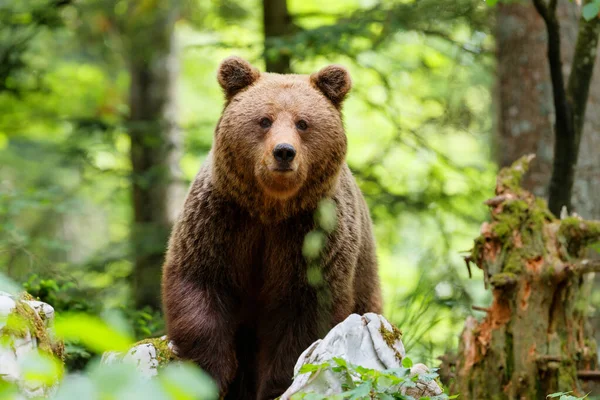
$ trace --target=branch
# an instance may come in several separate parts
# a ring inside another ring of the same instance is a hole
[[[577,372],[578,379],[592,381],[590,380],[600,381],[600,371],[588,370],[581,370]]]
[[[483,307],[474,305],[470,307],[474,310],[479,311],[485,312],[488,313],[492,312],[491,311],[491,309],[486,307]]]
[[[581,276],[590,273],[596,272],[600,272],[600,260],[593,260],[585,259],[578,262],[571,264],[562,264],[555,266],[554,275],[557,282],[561,282],[569,276],[575,275],[579,275]]]
[[[549,208],[555,215],[559,215],[562,207],[566,206],[569,211],[571,208],[571,194],[574,181],[574,173],[577,160],[578,142],[574,127],[571,105],[566,91],[562,68],[562,64],[560,40],[560,25],[556,13],[557,0],[550,0],[548,5],[542,0],[533,0],[533,4],[545,23],[548,37],[548,47],[547,51],[550,70],[556,119],[555,126],[555,140],[553,165],[549,197]]]
[[[588,259],[580,261],[577,265],[576,263],[575,268],[574,270],[576,274],[583,275],[589,273],[596,272],[600,272],[600,260],[591,260]]]
[[[582,17],[579,23],[579,29],[575,51],[573,58],[573,67],[569,77],[567,92],[567,96],[572,106],[575,135],[577,141],[576,148],[578,149],[584,123],[587,102],[596,58],[596,54],[600,32],[600,18],[596,17],[588,22]]]
[[[547,20],[548,16],[548,9],[546,3],[542,0],[533,0],[533,3],[539,15],[545,20]]]

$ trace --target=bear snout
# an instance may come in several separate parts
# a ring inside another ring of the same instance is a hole
[[[290,164],[292,163],[296,155],[296,150],[292,144],[286,143],[280,143],[275,146],[272,152],[273,156],[277,163],[276,171],[291,171],[292,169]]]

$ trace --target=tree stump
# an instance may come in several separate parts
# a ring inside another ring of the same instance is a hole
[[[483,271],[486,288],[492,288],[493,304],[488,308],[479,308],[488,314],[481,322],[469,317],[462,332],[456,367],[456,386],[452,392],[461,394],[462,399],[543,399],[550,393],[571,391],[581,394],[577,371],[595,369],[597,365],[597,349],[588,329],[586,315],[591,287],[588,273],[600,270],[597,262],[584,260],[583,256],[588,245],[600,240],[600,221],[585,221],[574,215],[558,219],[550,213],[545,202],[520,187],[520,182],[533,156],[528,156],[517,161],[509,168],[503,169],[498,176],[495,197],[486,202],[491,211],[491,222],[483,224],[470,255],[466,257],[467,263],[473,262]]]

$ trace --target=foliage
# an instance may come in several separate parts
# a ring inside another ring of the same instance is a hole
[[[90,325],[88,329],[96,328],[89,331],[90,337],[82,342],[65,336],[65,362],[68,370],[82,370],[92,359],[94,355],[101,355],[104,350],[101,343],[95,343],[96,336],[105,334],[101,332],[106,324],[103,320],[119,326],[125,337],[134,337],[138,339],[161,335],[164,331],[164,322],[159,312],[148,309],[138,310],[123,306],[116,308],[103,310],[97,300],[98,294],[82,291],[76,283],[72,281],[65,282],[52,279],[41,279],[38,275],[34,274],[23,284],[23,288],[36,299],[51,304],[59,316],[59,328],[69,331],[71,323],[68,315],[86,318]]]
[[[584,5],[582,9],[582,15],[585,20],[589,21],[597,17],[600,17],[600,1],[598,0],[593,0]]]
[[[94,357],[86,366],[76,373],[67,373],[62,360],[41,349],[29,353],[24,357],[19,358],[19,369],[24,382],[20,383],[20,387],[35,388],[42,386],[52,388],[47,398],[58,400],[126,398],[131,399],[179,400],[204,399],[217,399],[217,389],[211,378],[194,365],[181,362],[172,364],[160,369],[157,378],[150,380],[140,372],[136,365],[126,363],[112,364],[102,364],[98,356]],[[53,338],[59,339],[78,344],[80,348],[98,354],[107,351],[127,351],[133,343],[133,338],[124,330],[123,319],[107,316],[103,319],[80,311],[72,311],[60,314],[56,317],[52,331]],[[0,399],[18,399],[20,389],[15,382],[6,382],[0,378]],[[8,345],[5,339],[14,334],[15,328],[2,329],[0,346]],[[0,291],[12,292],[12,288],[1,282]],[[44,282],[37,287],[53,287],[56,285]],[[7,326],[14,325],[15,321],[8,319]]]
[[[288,0],[295,34],[273,46],[291,52],[293,72],[310,73],[328,63],[339,62],[349,67],[355,85],[344,109],[349,145],[348,161],[367,200],[374,221],[386,311],[391,321],[405,327],[405,341],[411,352],[428,363],[453,344],[474,297],[484,301],[483,287],[469,280],[459,251],[467,249],[485,215],[475,204],[489,197],[487,188],[493,187],[494,171],[490,150],[493,47],[488,7],[478,0],[374,1],[341,0],[330,3]],[[27,283],[27,289],[54,306],[57,311],[84,311],[102,319],[114,309],[123,310],[130,336],[140,338],[164,333],[164,324],[158,313],[131,309],[131,276],[135,254],[129,242],[132,232],[130,142],[127,132],[129,75],[121,28],[129,28],[123,5],[145,3],[97,0],[61,3],[59,8],[50,7],[51,0],[4,2],[1,9],[8,21],[27,14],[36,19],[39,8],[52,15],[54,24],[0,24],[3,52],[16,37],[11,29],[28,30],[31,34],[15,56],[24,61],[13,68],[20,94],[0,89],[0,265],[13,280]],[[180,1],[183,11],[176,27],[181,65],[177,96],[184,152],[180,164],[189,183],[210,148],[214,128],[222,107],[222,95],[213,75],[220,60],[234,53],[246,57],[262,70],[263,42],[259,1]],[[68,368],[83,368],[94,352],[80,345],[67,342]],[[329,228],[325,225],[312,239],[316,244]]]
[[[160,371],[156,379],[150,380],[139,372],[135,366],[127,363],[112,365],[100,364],[97,360],[92,363],[81,374],[69,374],[63,377],[54,393],[45,398],[53,400],[100,399],[110,399],[171,400],[214,399],[218,398],[216,387],[210,378],[196,367],[190,364],[171,364]],[[24,374],[27,378],[28,384],[35,385],[41,382],[50,385],[62,376],[62,369],[57,362],[41,354],[34,354],[22,364]],[[19,398],[18,389],[15,384],[0,381],[0,398],[9,400]]]
[[[336,400],[347,399],[353,400],[366,398],[386,400],[395,399],[412,399],[412,396],[405,396],[400,393],[401,388],[415,387],[417,379],[423,382],[435,380],[438,376],[433,369],[431,373],[411,375],[410,370],[413,361],[406,357],[402,361],[402,368],[391,369],[380,371],[354,365],[341,358],[336,358],[320,364],[305,364],[300,368],[299,374],[311,373],[311,377],[317,375],[326,370],[332,371],[340,376],[342,380],[346,382],[343,386],[343,392],[339,394],[326,396],[314,393],[298,393],[293,395],[291,399],[298,400],[302,399],[309,400],[334,399]],[[424,398],[420,400],[434,400],[451,399],[457,397],[444,394],[439,396]]]

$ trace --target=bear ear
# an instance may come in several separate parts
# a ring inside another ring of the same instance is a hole
[[[332,65],[325,67],[315,74],[314,72],[310,77],[311,83],[323,93],[336,107],[340,107],[345,97],[351,88],[352,84],[349,72],[343,67],[339,65]]]
[[[260,76],[260,72],[245,60],[239,57],[232,56],[223,60],[218,69],[218,82],[223,89],[228,100],[232,98],[235,94],[254,83]]]

